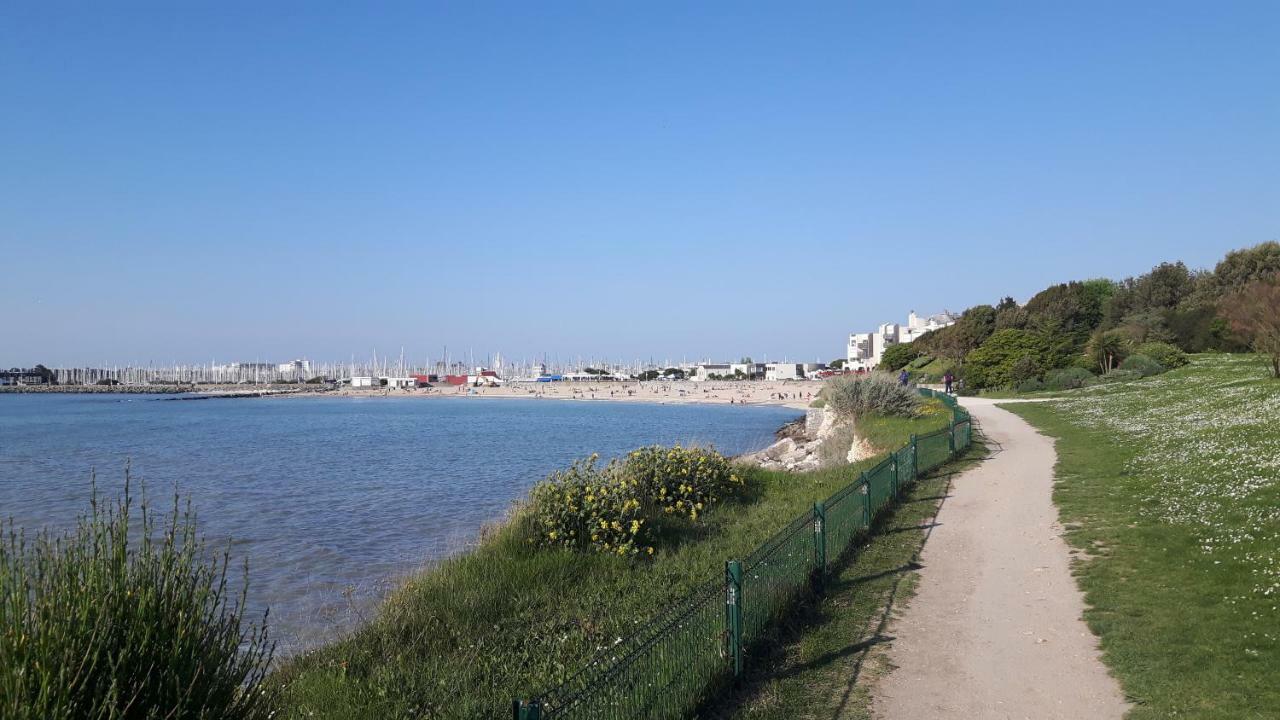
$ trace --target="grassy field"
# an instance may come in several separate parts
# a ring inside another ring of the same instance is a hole
[[[1134,704],[1133,720],[1176,718],[1280,718],[1280,381],[1269,380],[1263,359],[1252,356],[1200,356],[1188,367],[1149,379],[1069,391],[1059,403],[1006,406],[1058,441],[1058,480],[1054,494],[1071,544],[1083,554],[1076,570],[1089,607],[1085,619],[1100,636],[1104,657]]]
[[[764,644],[773,650],[758,658],[738,690],[704,714],[708,718],[744,720],[863,720],[870,717],[869,677],[881,670],[867,661],[874,647],[885,639],[883,633],[891,611],[911,596],[918,578],[914,571],[930,525],[950,485],[950,475],[986,456],[986,448],[978,442],[959,460],[922,479],[905,491],[901,505],[880,519],[870,540],[837,563],[821,599],[801,607],[777,633],[775,642]]]
[[[568,677],[598,651],[614,644],[659,609],[722,572],[725,559],[744,556],[814,502],[849,483],[876,461],[800,475],[747,469],[745,496],[719,505],[696,534],[644,561],[594,554],[532,549],[526,542],[528,529],[519,518],[491,532],[474,551],[448,560],[411,581],[393,595],[371,622],[347,639],[286,663],[271,679],[282,686],[286,702],[285,717],[367,718],[432,717],[491,718],[508,716],[512,698],[533,695]],[[870,419],[862,425],[866,435],[886,447],[898,447],[917,434],[945,426],[950,418],[933,400],[929,414],[914,420]]]

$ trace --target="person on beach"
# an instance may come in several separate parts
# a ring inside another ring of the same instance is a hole
[[[945,389],[945,393],[950,394],[952,393],[952,388],[954,377],[951,371],[947,371],[943,378]]]
[[[904,368],[900,373],[899,378],[899,384],[904,387],[908,385],[909,381],[909,375],[908,371]]]

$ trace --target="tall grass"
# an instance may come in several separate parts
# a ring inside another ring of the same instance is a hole
[[[172,511],[158,516],[144,497],[135,509],[127,468],[124,496],[104,503],[94,486],[90,511],[80,518],[74,531],[59,536],[44,530],[31,542],[11,526],[0,545],[0,717],[12,720],[199,718],[266,718],[272,715],[274,698],[261,683],[274,652],[263,624],[246,626],[241,617],[248,577],[236,596],[226,582],[229,559],[225,553],[208,559],[188,502],[184,511],[175,493]]]
[[[918,413],[921,402],[919,395],[911,388],[898,384],[895,379],[884,373],[873,373],[863,376],[839,376],[829,379],[821,394],[841,418],[854,419],[873,413],[889,416],[912,417]]]

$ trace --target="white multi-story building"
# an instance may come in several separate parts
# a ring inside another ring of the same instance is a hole
[[[781,380],[799,380],[805,378],[805,365],[801,363],[766,363],[765,379],[770,381]]]
[[[892,323],[881,324],[875,332],[850,334],[847,347],[846,368],[854,370],[869,370],[878,366],[885,349],[892,345],[911,342],[928,332],[946,327],[955,323],[957,316],[945,311],[927,318],[919,317],[914,310],[909,313],[907,325]]]
[[[309,360],[303,359],[298,359],[285,363],[280,364],[276,367],[278,372],[288,377],[311,377],[311,366]]]
[[[902,329],[903,335],[899,342],[910,342],[926,333],[952,325],[958,320],[958,316],[944,310],[943,312],[924,318],[920,317],[913,310],[909,313],[907,326]]]

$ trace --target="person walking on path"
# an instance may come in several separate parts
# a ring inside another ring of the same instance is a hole
[[[945,391],[948,395],[952,393],[952,386],[954,379],[954,375],[949,369],[945,374],[943,378],[944,383],[945,387]]]
[[[904,387],[908,385],[909,381],[909,375],[908,371],[904,368],[900,373],[899,378],[899,384]]]

